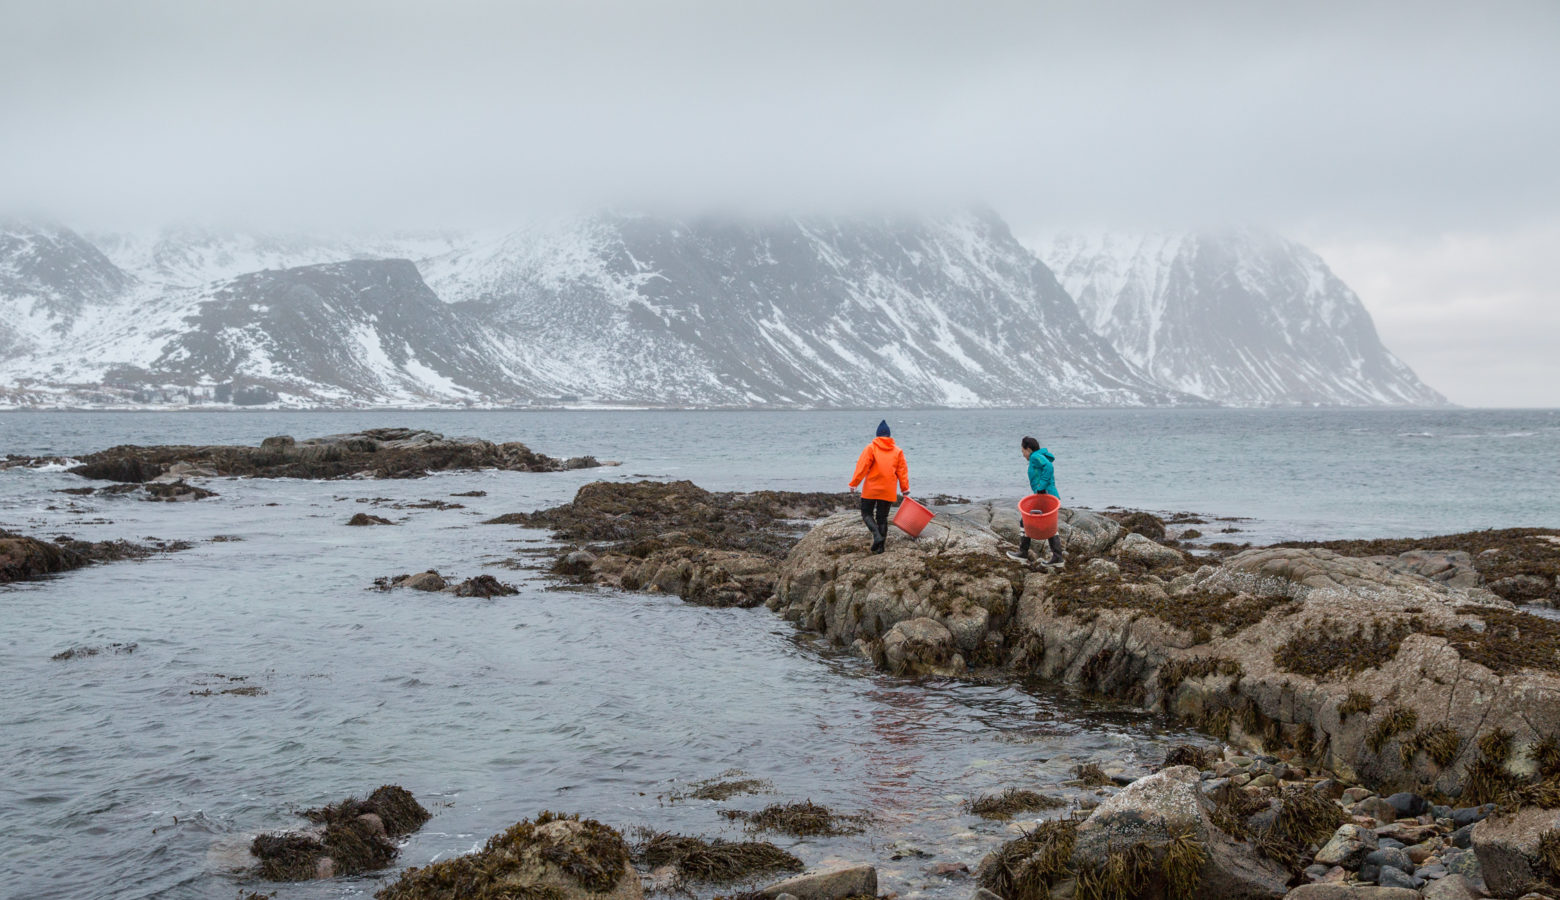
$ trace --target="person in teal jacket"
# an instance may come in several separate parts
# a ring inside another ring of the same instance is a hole
[[[1040,446],[1037,438],[1026,436],[1021,439],[1021,451],[1028,463],[1027,476],[1032,492],[1036,494],[1047,494],[1059,498],[1055,480],[1054,467],[1055,456],[1047,449]],[[1054,535],[1048,539],[1050,558],[1043,564],[1051,566],[1063,566],[1062,544],[1059,535]],[[1018,552],[1008,554],[1016,559],[1027,561],[1032,540],[1026,535],[1021,538]]]

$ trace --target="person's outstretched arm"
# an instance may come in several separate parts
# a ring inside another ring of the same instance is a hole
[[[853,477],[849,484],[849,488],[854,491],[863,480],[872,466],[872,448],[869,444],[859,456]]]
[[[898,456],[896,468],[896,473],[900,487],[900,493],[909,495],[908,465],[905,455],[901,452]]]

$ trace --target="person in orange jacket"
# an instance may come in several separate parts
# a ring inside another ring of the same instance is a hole
[[[885,551],[889,508],[898,498],[899,493],[909,496],[908,468],[903,451],[895,445],[886,419],[878,427],[875,439],[861,452],[849,487],[853,492],[861,485],[861,515],[873,537],[871,552],[877,555]]]

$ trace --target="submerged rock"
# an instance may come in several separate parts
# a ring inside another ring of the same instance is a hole
[[[597,821],[545,812],[532,821],[523,821],[489,840],[480,851],[405,871],[398,880],[375,893],[377,900],[510,900],[517,897],[544,900],[641,900],[643,892],[639,878],[631,866],[629,848],[617,831]]]
[[[433,432],[401,428],[382,428],[296,441],[287,435],[267,438],[257,447],[230,445],[202,446],[175,445],[157,446],[123,445],[83,456],[71,472],[82,477],[128,483],[151,482],[173,471],[223,476],[327,479],[353,476],[383,478],[417,478],[434,471],[488,468],[532,472],[557,471],[602,465],[591,456],[562,460],[538,454],[517,441],[499,444],[475,438],[449,438]]]

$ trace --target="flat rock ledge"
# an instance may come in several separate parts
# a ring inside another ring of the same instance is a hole
[[[230,476],[241,477],[327,479],[350,477],[377,478],[415,478],[437,471],[473,469],[544,472],[597,467],[605,464],[589,456],[559,459],[536,453],[520,442],[496,443],[472,437],[448,437],[431,431],[399,428],[385,428],[299,440],[284,435],[267,438],[257,447],[233,445],[194,446],[186,445],[147,446],[123,445],[85,455],[68,471],[85,478],[128,483],[145,483],[172,478]],[[58,458],[36,459],[10,457],[2,464],[8,467],[59,462]]]

